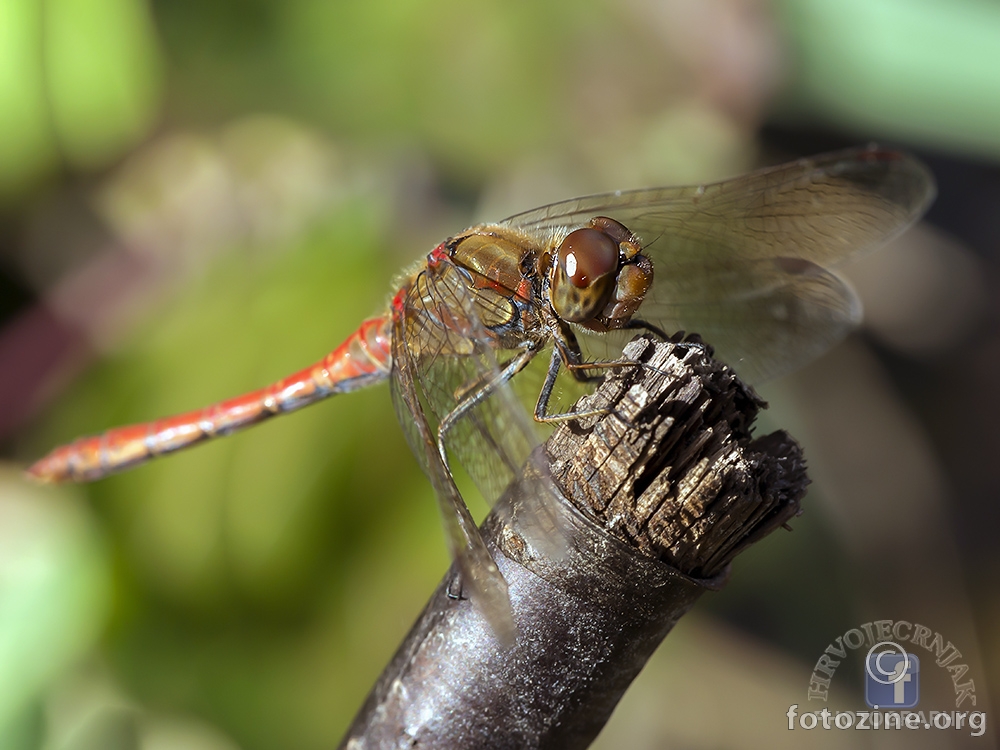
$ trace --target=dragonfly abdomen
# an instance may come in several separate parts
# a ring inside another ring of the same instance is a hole
[[[150,422],[116,428],[95,436],[85,437],[56,449],[31,466],[26,473],[33,479],[44,482],[91,481],[214,437],[226,435],[256,424],[272,416],[295,410],[332,395],[357,390],[388,378],[391,367],[391,318],[384,316],[365,321],[336,349],[314,365],[262,389],[191,412]]]

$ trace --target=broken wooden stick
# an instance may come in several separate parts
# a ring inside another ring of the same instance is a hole
[[[456,568],[449,571],[360,710],[341,746],[352,749],[394,747],[585,748],[596,737],[630,683],[671,628],[705,590],[721,587],[733,557],[795,516],[808,481],[800,448],[784,431],[753,439],[750,427],[764,403],[726,366],[711,359],[711,350],[697,340],[658,342],[644,335],[627,345],[623,357],[641,365],[623,367],[577,405],[577,410],[603,410],[601,415],[563,423],[524,469],[524,476],[509,488],[482,526],[489,548],[507,581],[518,634],[513,646],[501,645],[471,601],[460,597]],[[539,519],[550,519],[558,545],[539,543]],[[554,484],[558,497],[537,488]],[[540,496],[546,498],[543,513],[536,507]]]

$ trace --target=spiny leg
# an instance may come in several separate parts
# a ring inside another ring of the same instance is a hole
[[[478,379],[458,389],[455,397],[459,404],[443,418],[438,426],[437,447],[440,459],[450,475],[450,467],[445,444],[447,433],[467,414],[471,420],[477,416],[470,412],[487,398],[500,386],[507,382],[527,366],[538,352],[537,345],[520,352],[505,364],[501,370],[488,380]],[[462,577],[457,577],[449,584],[447,594],[450,599],[460,599],[465,598],[463,594]],[[480,433],[492,440],[490,431],[483,428]],[[497,451],[500,456],[507,458],[503,451]],[[508,466],[513,473],[518,467]]]
[[[542,341],[525,342],[524,348],[506,362],[499,363],[499,368],[475,378],[454,391],[457,406],[444,417],[439,427],[438,451],[443,463],[447,466],[445,440],[449,432],[464,418],[485,444],[489,454],[503,462],[509,476],[514,477],[520,476],[524,470],[520,453],[513,453],[502,443],[510,441],[505,431],[519,429],[516,421],[497,431],[497,424],[493,421],[500,413],[489,414],[475,407],[502,388],[529,364],[543,347]],[[503,523],[513,522],[530,545],[551,559],[560,559],[565,550],[565,532],[559,519],[552,506],[555,493],[548,476],[547,467],[536,464],[533,481],[522,485],[526,492],[530,485],[534,501],[531,508],[523,508],[518,520],[504,514]],[[449,596],[461,597],[461,584],[460,580],[449,589]],[[532,463],[537,459],[529,454],[527,460]],[[529,438],[533,448],[536,444]]]
[[[563,363],[563,355],[556,345],[553,350],[548,371],[537,401],[534,412],[534,420],[543,423],[553,423],[592,416],[604,415],[609,413],[608,409],[576,410],[555,415],[550,415],[546,413],[560,368]],[[578,367],[587,368],[589,364],[582,364]],[[622,363],[616,363],[620,368]],[[570,369],[568,363],[566,368]]]
[[[473,593],[478,605],[497,636],[504,643],[512,643],[517,633],[511,609],[507,585],[487,547],[456,485],[447,464],[440,455],[433,429],[421,404],[415,359],[405,340],[404,316],[400,315],[394,321],[392,355],[394,364],[393,391],[395,405],[401,419],[414,428],[408,436],[415,454],[421,462],[435,491],[446,532],[445,536],[464,583]]]
[[[546,413],[561,365],[564,364],[578,382],[591,382],[602,380],[604,375],[587,375],[587,370],[624,366],[619,362],[603,362],[587,363],[581,362],[582,356],[579,344],[573,331],[568,325],[560,324],[553,337],[553,349],[547,374],[535,406],[534,419],[541,423],[554,423],[570,419],[607,414],[607,410],[576,410],[556,415],[550,415]]]
[[[602,372],[592,373],[592,371],[640,366],[649,367],[643,363],[625,362],[618,360],[596,360],[584,362],[579,344],[573,330],[568,326],[562,323],[553,338],[555,346],[559,351],[563,364],[577,382],[586,383],[600,382],[605,376]],[[643,320],[634,320],[625,326],[625,329],[645,330],[664,340],[670,340],[662,330],[656,326]]]
[[[670,336],[661,328],[647,321],[640,319],[632,319],[623,327],[628,330],[646,330],[664,341],[671,341],[674,337]]]
[[[588,374],[588,371],[633,367],[653,368],[649,364],[641,362],[603,361],[581,362],[580,348],[570,328],[565,328],[554,339],[553,353],[546,378],[539,395],[534,412],[535,420],[542,423],[554,423],[593,416],[602,416],[611,412],[607,409],[577,410],[551,415],[546,412],[560,367],[563,364],[578,382],[591,382],[603,380],[604,374]],[[658,328],[643,321],[635,321],[636,325],[625,326],[649,330],[655,335],[666,335]]]
[[[538,354],[539,349],[536,344],[532,344],[515,356],[492,378],[478,385],[474,384],[461,389],[462,394],[459,403],[441,421],[438,427],[437,445],[440,457],[445,466],[450,469],[445,446],[445,439],[448,433],[458,422],[462,418],[492,394],[496,389],[509,381],[529,364],[532,359]]]
[[[572,329],[567,325],[561,324],[553,336],[554,351],[558,351],[561,361],[577,382],[586,383],[594,383],[602,381],[604,377],[603,373],[591,374],[587,371],[630,366],[619,361],[602,361],[582,362],[583,357],[579,343]],[[548,385],[551,392],[555,376],[550,373],[546,378],[552,380]],[[550,362],[550,371],[553,366]]]
[[[645,362],[623,362],[619,360],[598,360],[583,362],[580,347],[572,330],[567,326],[562,326],[559,335],[555,337],[556,345],[560,347],[564,365],[578,382],[597,382],[604,378],[604,374],[588,374],[588,371],[632,367],[640,367],[652,370],[657,370]],[[670,342],[687,348],[707,346],[697,334],[687,334],[681,330],[669,335],[657,325],[642,319],[632,319],[621,330],[636,330],[645,331],[665,342]]]

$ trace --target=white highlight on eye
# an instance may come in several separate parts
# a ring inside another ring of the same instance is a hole
[[[566,257],[565,263],[568,277],[573,277],[576,275],[578,263],[574,253],[570,253]]]

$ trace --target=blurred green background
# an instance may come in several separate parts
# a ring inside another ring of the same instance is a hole
[[[469,223],[587,192],[715,179],[814,151],[877,140],[920,152],[939,176],[940,196],[926,224],[849,271],[869,310],[864,330],[808,370],[762,389],[773,407],[762,429],[788,428],[804,443],[814,479],[804,516],[737,562],[731,584],[684,620],[627,697],[598,744],[602,747],[857,747],[854,733],[792,734],[784,729],[788,704],[804,704],[811,667],[829,641],[872,618],[908,619],[938,630],[964,652],[983,710],[1000,669],[1000,479],[996,476],[1000,341],[996,302],[1000,215],[1000,6],[971,0],[548,0],[536,3],[293,0],[4,0],[0,4],[0,443],[7,461],[0,471],[0,748],[309,750],[335,745],[448,563],[431,491],[407,449],[384,387],[350,395],[93,485],[41,489],[21,482],[17,469],[62,441],[111,426],[187,410],[267,384],[322,357],[389,298],[395,273]],[[843,672],[834,698],[846,707],[861,708],[859,676]],[[968,737],[955,732],[906,737],[907,746],[962,746]],[[927,676],[927,708],[948,708],[951,685]],[[900,740],[873,735],[873,748]]]

